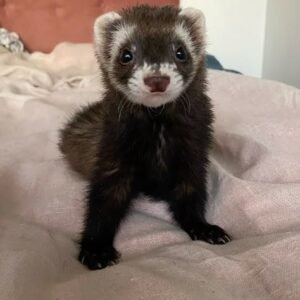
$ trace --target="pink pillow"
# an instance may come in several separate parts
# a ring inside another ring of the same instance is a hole
[[[175,0],[147,0],[143,1],[133,0],[122,1],[112,0],[0,0],[0,26],[12,31],[17,32],[29,51],[38,51],[49,52],[59,43],[63,41],[76,42],[92,42],[92,28],[95,18],[102,13],[112,10],[118,10],[125,6],[133,5],[137,3],[146,3],[156,5],[172,4],[177,5],[179,1]]]

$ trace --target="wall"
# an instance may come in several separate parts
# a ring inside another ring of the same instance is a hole
[[[266,33],[265,48],[263,70],[263,77],[281,81],[294,85],[300,88],[300,36],[299,32],[300,26],[300,0],[271,0],[268,4],[267,14]]]
[[[181,6],[186,7],[190,6],[200,8],[205,14],[207,21],[208,47],[208,52],[214,54],[220,60],[224,67],[238,70],[245,74],[254,76],[261,77],[263,72],[264,43],[265,37],[266,12],[267,4],[267,0],[181,0]]]

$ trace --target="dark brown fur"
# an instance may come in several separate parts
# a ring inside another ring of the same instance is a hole
[[[86,115],[83,110],[81,114],[76,114],[71,122],[69,122],[62,132],[62,139],[59,145],[61,151],[65,156],[68,162],[72,168],[79,173],[86,179],[91,178],[94,167],[96,165],[98,152],[102,134],[103,127],[102,123],[103,117],[102,103],[98,103],[92,107],[94,108]]]
[[[107,91],[103,100],[84,109],[73,118],[62,132],[60,147],[71,167],[90,181],[87,197],[87,212],[81,242],[80,261],[91,269],[103,268],[117,261],[120,256],[113,246],[114,238],[121,220],[126,214],[132,199],[141,192],[166,201],[176,221],[193,239],[206,241],[210,243],[224,243],[230,240],[228,236],[219,226],[208,224],[205,219],[206,191],[206,179],[208,160],[208,154],[212,139],[212,126],[213,116],[210,100],[206,95],[206,71],[203,58],[196,67],[190,55],[185,65],[178,66],[185,81],[190,80],[192,71],[196,72],[184,94],[162,107],[153,109],[131,103],[124,94],[116,89],[110,79],[108,72],[101,66]],[[172,34],[172,29],[178,20],[178,9],[171,7],[155,8],[143,7],[126,10],[122,13],[125,22],[138,24],[137,40],[145,57],[155,62],[165,61],[169,59],[165,47],[160,48]],[[120,83],[129,79],[132,70],[121,67],[116,61],[114,71]],[[186,19],[190,26],[199,56],[203,42],[201,36],[197,37],[192,20]],[[109,43],[109,30],[115,30],[113,26],[108,28],[107,43]],[[165,144],[162,146],[161,135],[163,135]],[[103,52],[104,57],[109,56],[109,52]]]

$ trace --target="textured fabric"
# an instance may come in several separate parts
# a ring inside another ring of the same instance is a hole
[[[24,46],[19,37],[15,32],[10,32],[8,31],[4,28],[0,28],[0,46],[3,47],[7,48],[9,51],[14,52],[21,52],[24,50]]]
[[[144,3],[156,5],[162,5],[171,4],[178,5],[179,0],[97,0],[19,0],[0,0],[0,27],[4,27],[11,31],[17,32],[20,36],[25,45],[26,49],[30,51],[38,51],[49,52],[60,42],[66,41],[71,42],[90,42],[92,39],[92,29],[95,18],[102,13],[112,10],[118,10],[124,7],[140,3]]]
[[[221,246],[213,246],[202,242],[192,241],[173,223],[163,203],[153,203],[139,198],[117,235],[116,246],[123,253],[122,261],[116,266],[93,272],[87,270],[76,260],[77,248],[73,241],[81,228],[85,183],[66,167],[56,146],[59,130],[69,114],[79,106],[98,99],[101,89],[91,46],[63,44],[50,55],[38,54],[18,56],[8,53],[0,55],[0,300],[55,299],[73,300],[86,299],[129,299],[196,299],[244,300],[251,299],[300,299],[300,131],[300,91],[285,85],[218,71],[209,71],[209,93],[213,100],[216,114],[216,144],[212,153],[209,186],[211,204],[208,209],[208,220],[224,227],[235,238],[231,243]]]

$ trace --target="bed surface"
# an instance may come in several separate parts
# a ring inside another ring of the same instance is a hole
[[[219,71],[209,71],[209,94],[213,100],[216,114],[216,144],[212,153],[209,186],[211,201],[208,210],[208,220],[224,227],[233,236],[234,242],[221,246],[209,245],[198,241],[193,243],[171,220],[163,203],[151,203],[146,199],[138,201],[122,226],[117,238],[116,245],[123,255],[121,263],[113,267],[93,272],[88,271],[76,260],[77,248],[73,240],[77,237],[81,227],[85,183],[67,168],[57,148],[58,129],[64,124],[68,115],[80,106],[98,100],[102,90],[97,72],[91,45],[87,44],[74,45],[61,43],[50,55],[38,53],[20,56],[9,53],[0,54],[0,299],[26,300],[39,299],[73,300],[82,299],[163,299],[230,299],[300,299],[300,91],[286,85]]]

